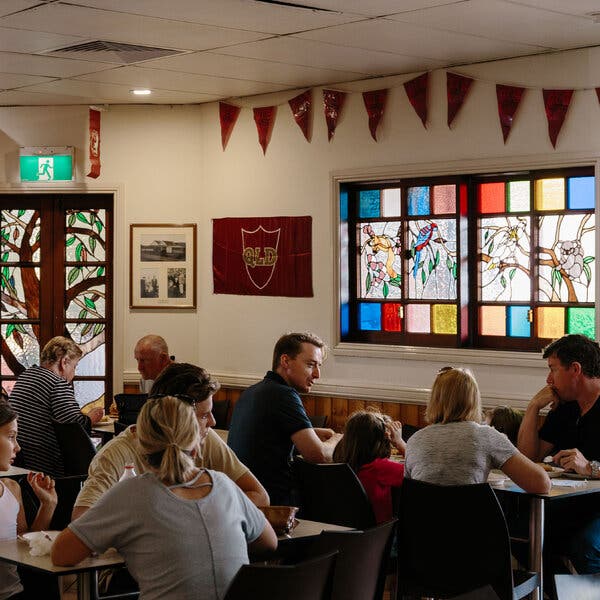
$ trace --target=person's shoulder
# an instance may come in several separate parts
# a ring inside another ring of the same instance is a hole
[[[6,477],[1,480],[7,490],[18,500],[21,496],[21,492],[19,484],[14,480],[10,478]]]

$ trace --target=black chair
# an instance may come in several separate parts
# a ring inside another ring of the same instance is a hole
[[[302,517],[309,520],[346,526],[358,529],[366,529],[375,526],[376,522],[371,504],[359,479],[349,465],[345,463],[336,463],[314,464],[297,457],[292,464],[295,483],[299,496]]]
[[[243,565],[240,569],[230,585],[223,600],[330,600],[332,584],[337,551],[293,565],[273,565],[259,564]]]
[[[398,586],[400,595],[448,598],[490,585],[500,600],[521,599],[539,586],[539,576],[532,572],[512,571],[509,535],[505,519],[495,494],[488,483],[459,486],[440,486],[405,478],[402,486],[398,541],[402,556],[398,563]]]
[[[308,552],[312,555],[322,554],[336,550],[339,552],[336,562],[331,600],[380,600],[383,595],[391,546],[396,523],[395,519],[370,529],[362,531],[323,531],[308,547]]]
[[[139,394],[121,393],[114,396],[115,403],[117,407],[119,417],[118,421],[127,425],[135,424],[137,420],[137,417],[142,407],[148,398],[148,394]]]
[[[323,428],[326,427],[327,421],[327,415],[312,415],[314,416],[309,416],[309,419],[313,427],[319,428]]]
[[[402,438],[406,443],[414,433],[420,429],[420,427],[409,424],[403,424],[402,427]]]
[[[96,453],[96,449],[91,439],[80,424],[71,422],[69,423],[63,423],[53,420],[52,422],[62,457],[65,475],[87,475],[89,465]]]
[[[600,574],[584,575],[560,574],[554,576],[557,600],[597,600],[600,596]]]
[[[128,425],[119,421],[115,421],[114,424],[114,435],[116,436],[123,432],[128,426]]]
[[[224,430],[228,429],[228,423],[227,421],[230,404],[230,402],[228,399],[213,401],[213,408],[212,413],[216,423],[215,428]]]

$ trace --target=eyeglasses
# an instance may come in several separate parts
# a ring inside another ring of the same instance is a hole
[[[178,399],[195,408],[196,404],[199,403],[197,399],[189,395],[185,394],[175,394],[168,393],[164,394],[156,394],[152,395],[147,398],[148,400],[164,398],[169,396],[174,397]]]

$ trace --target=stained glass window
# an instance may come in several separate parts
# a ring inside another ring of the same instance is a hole
[[[340,192],[340,328],[342,340],[413,345],[492,348],[537,351],[552,339],[568,333],[581,333],[595,337],[595,180],[592,167],[551,171],[486,174],[390,181],[383,184],[363,182],[343,185]]]

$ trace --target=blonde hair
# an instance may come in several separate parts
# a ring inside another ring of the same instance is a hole
[[[83,354],[82,350],[70,339],[62,336],[56,336],[49,340],[42,350],[40,360],[42,366],[57,364],[62,358],[66,357],[72,360],[79,360]]]
[[[476,381],[471,371],[467,369],[450,368],[440,371],[435,380],[431,392],[431,396],[425,414],[428,423],[447,423],[465,421],[474,421],[478,423],[482,421],[482,409],[479,389]]]
[[[199,427],[193,406],[182,401],[173,396],[162,396],[149,399],[144,405],[138,417],[136,431],[138,442],[145,459],[149,466],[166,485],[172,485],[188,481],[195,469],[195,463],[192,453],[194,449],[199,454],[199,442],[200,438]]]

